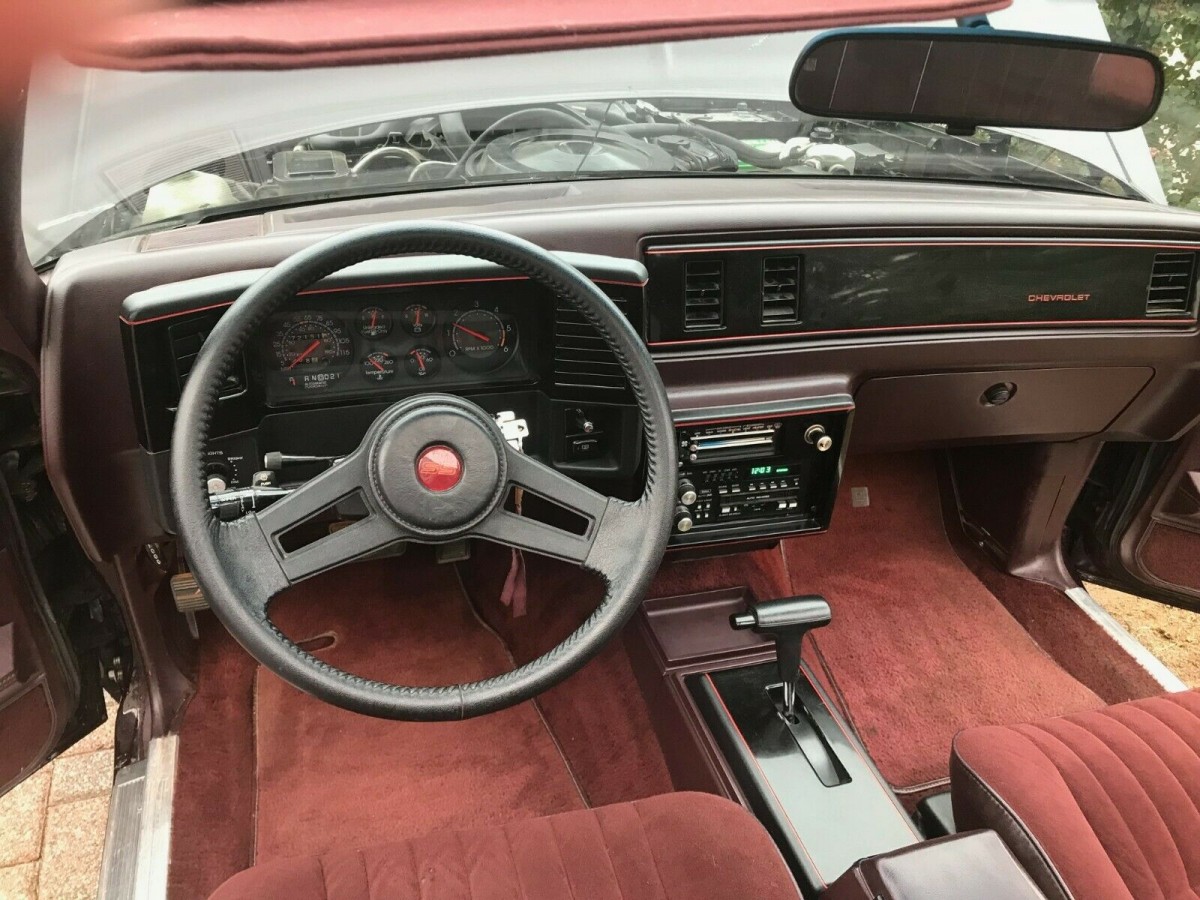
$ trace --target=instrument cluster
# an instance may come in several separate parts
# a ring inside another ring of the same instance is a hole
[[[474,286],[343,292],[302,295],[284,312],[274,315],[265,326],[258,367],[269,405],[322,401],[327,398],[449,388],[483,384],[527,382],[534,376],[521,348],[522,331],[518,305],[500,285],[488,291]]]

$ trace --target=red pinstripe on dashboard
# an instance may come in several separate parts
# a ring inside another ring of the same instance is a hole
[[[356,291],[379,290],[397,288],[494,282],[528,281],[528,276],[495,276],[491,277],[467,278],[369,284],[307,289],[297,292],[297,296]],[[136,326],[177,317],[191,315],[217,309],[228,308],[235,301],[226,301],[178,311],[133,321],[121,315],[120,319],[125,325]],[[636,288],[644,288],[647,282],[630,282],[608,279],[594,278],[590,280],[594,283]]]

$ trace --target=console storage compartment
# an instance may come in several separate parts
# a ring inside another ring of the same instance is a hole
[[[822,896],[822,900],[1045,900],[1043,895],[994,831],[980,830],[938,839],[860,861],[835,882]]]

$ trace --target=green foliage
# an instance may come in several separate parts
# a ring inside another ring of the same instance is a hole
[[[1153,51],[1163,60],[1166,72],[1166,86],[1163,101],[1156,116],[1145,130],[1168,201],[1172,204],[1200,210],[1200,5],[1193,0],[1098,0],[1113,42],[1132,44]]]

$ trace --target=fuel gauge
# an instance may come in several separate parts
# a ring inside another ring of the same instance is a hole
[[[436,374],[440,367],[440,358],[434,349],[427,347],[416,347],[408,352],[405,358],[405,364],[408,374],[416,378],[427,378]]]
[[[392,314],[377,306],[373,306],[363,309],[359,314],[358,325],[359,331],[363,336],[373,340],[385,337],[392,330]]]

